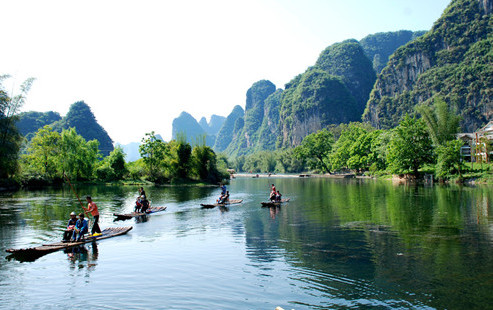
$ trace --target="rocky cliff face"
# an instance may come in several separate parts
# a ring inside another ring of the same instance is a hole
[[[482,125],[491,117],[492,97],[493,65],[491,55],[492,36],[491,31],[492,18],[491,12],[492,0],[454,0],[429,32],[397,50],[379,76],[371,93],[363,118],[377,128],[390,128],[396,126],[405,113],[414,113],[415,104],[427,102],[437,95],[441,96],[451,105],[455,106],[462,117],[461,125],[464,130],[471,131]]]
[[[279,127],[281,98],[283,91],[282,89],[278,89],[268,97],[264,102],[263,118],[262,123],[258,131],[258,140],[255,146],[255,150],[274,150],[279,133]]]
[[[304,137],[331,124],[345,123],[358,120],[360,116],[358,109],[358,104],[341,78],[329,74],[325,71],[319,69],[311,68],[288,84],[281,97],[280,123],[281,139],[277,146],[282,147],[290,147],[299,145]]]
[[[376,79],[376,74],[373,68],[373,64],[365,54],[363,49],[357,40],[348,40],[343,42],[334,44],[328,47],[322,52],[317,61],[315,67],[323,70],[332,75],[340,77],[356,101],[358,113],[362,115],[369,97],[370,92],[372,89]]]
[[[275,85],[271,82],[267,80],[262,80],[253,84],[248,90],[246,96],[246,103],[245,114],[243,120],[243,128],[237,128],[241,125],[238,121],[235,125],[235,131],[237,131],[237,137],[232,140],[231,144],[227,147],[226,152],[231,155],[240,155],[252,152],[259,141],[259,130],[262,125],[264,118],[264,112],[265,102],[268,97],[276,91]]]
[[[401,31],[376,33],[369,35],[359,41],[366,55],[373,63],[373,67],[378,75],[386,65],[391,55],[400,47],[426,33],[426,31],[417,31],[415,32],[407,30],[399,30]]]
[[[213,114],[211,117],[210,121],[208,123],[205,117],[202,117],[199,122],[199,124],[204,130],[208,135],[215,136],[217,135],[223,124],[226,119],[226,117],[220,116]]]
[[[214,150],[218,152],[222,152],[226,149],[233,139],[235,130],[235,125],[238,119],[243,120],[244,112],[243,108],[237,104],[232,111],[226,118],[222,126],[217,135],[216,140],[214,147]],[[238,125],[240,128],[236,130],[238,131],[243,127],[243,123]]]

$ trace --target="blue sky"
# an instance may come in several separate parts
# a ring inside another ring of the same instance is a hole
[[[314,64],[321,51],[331,44],[352,38],[359,39],[371,33],[402,30],[429,30],[450,2],[442,0],[347,0],[343,1],[321,0],[256,0],[242,1],[220,0],[165,1],[157,0],[128,1],[124,0],[87,1],[49,0],[6,0],[0,2],[3,47],[0,53],[0,74],[11,74],[8,89],[13,89],[29,76],[37,78],[23,110],[47,111],[54,110],[64,115],[73,102],[83,100],[88,103],[98,120],[116,142],[140,141],[146,132],[155,131],[167,139],[171,138],[171,122],[184,110],[198,118],[215,114],[227,116],[236,104],[244,107],[247,88],[260,79],[269,79],[281,89],[292,78]]]

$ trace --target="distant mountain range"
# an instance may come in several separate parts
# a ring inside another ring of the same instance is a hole
[[[268,80],[262,80],[254,83],[246,92],[245,110],[240,106],[236,106],[224,122],[215,139],[213,147],[217,152],[224,152],[230,156],[238,156],[262,150],[273,150],[280,147],[289,147],[298,145],[306,135],[333,124],[347,123],[360,120],[377,76],[375,70],[380,71],[383,63],[387,63],[389,56],[400,46],[421,35],[426,32],[397,31],[370,35],[360,41],[349,40],[331,45],[324,50],[314,65],[294,78],[281,89]],[[204,134],[195,123],[193,118],[184,111],[173,123],[173,132],[186,131],[191,136]]]
[[[349,40],[333,44],[322,51],[315,64],[296,76],[281,89],[266,79],[255,82],[246,92],[245,108],[237,104],[227,117],[213,115],[208,123],[204,116],[198,121],[187,112],[183,112],[173,121],[172,139],[183,138],[192,144],[204,142],[218,152],[223,152],[233,157],[261,150],[271,150],[299,145],[305,136],[330,125],[364,120],[377,128],[391,128],[397,125],[405,114],[416,114],[414,108],[418,103],[430,104],[434,96],[441,96],[461,117],[461,126],[464,131],[472,132],[493,118],[493,45],[492,24],[493,0],[452,0],[442,15],[435,23],[430,31],[401,31],[371,34],[359,41]],[[86,139],[98,139],[103,154],[108,154],[113,148],[111,139],[95,119],[89,107],[83,102],[76,102],[64,118],[55,112],[31,112],[21,113],[17,125],[22,134],[29,138],[37,129],[47,124],[52,124],[56,130],[73,127]],[[138,158],[138,143],[132,143],[124,146],[129,161]]]
[[[377,128],[391,128],[397,125],[405,114],[415,114],[414,106],[421,103],[430,104],[434,96],[440,96],[460,114],[462,130],[471,132],[490,121],[493,114],[493,49],[492,20],[493,0],[453,0],[430,31],[402,31],[371,34],[359,41],[349,40],[331,45],[322,52],[314,65],[295,77],[281,89],[268,80],[256,81],[246,92],[245,109],[237,105],[224,122],[215,139],[214,149],[233,157],[261,150],[271,150],[299,145],[305,136],[333,124],[347,123],[353,121],[367,121]],[[198,131],[192,134],[203,134]]]
[[[189,143],[193,145],[201,143],[202,139],[205,139],[205,144],[208,146],[213,147],[216,139],[216,137],[226,119],[224,116],[212,115],[209,122],[206,121],[205,117],[202,117],[199,122],[191,115],[186,112],[182,112],[179,117],[174,119],[172,125],[172,139],[176,139],[182,137]]]

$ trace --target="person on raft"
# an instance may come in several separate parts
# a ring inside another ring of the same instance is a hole
[[[71,212],[70,214],[70,218],[68,222],[66,230],[64,231],[63,238],[63,242],[67,242],[71,240],[69,239],[72,237],[75,226],[77,221],[76,214],[75,212]]]
[[[282,198],[282,196],[280,192],[278,190],[275,197],[275,201],[277,202],[281,202]]]
[[[221,196],[221,197],[218,201],[218,203],[223,204],[227,202],[229,202],[229,195],[230,197],[229,191],[226,191],[226,194]]]
[[[139,195],[137,198],[136,203],[134,210],[134,212],[140,212],[142,207],[142,201],[146,199],[146,195],[144,190],[143,187],[141,187],[138,189]]]
[[[91,213],[93,217],[94,221],[91,232],[92,236],[96,233],[101,235],[101,231],[100,228],[98,224],[99,220],[99,214],[98,209],[96,203],[93,202],[91,196],[87,196],[86,200],[88,203],[88,208],[81,207],[84,209],[84,210]]]
[[[150,205],[149,201],[145,198],[141,200],[141,203],[142,205],[140,209],[140,212],[145,213],[147,213],[147,211],[150,206]]]
[[[221,193],[219,197],[216,201],[218,203],[223,203],[220,201],[223,201],[227,193],[227,192],[230,193],[227,190],[226,185],[221,183],[220,185],[221,191]]]
[[[276,199],[276,197],[277,193],[276,188],[274,184],[272,184],[271,189],[270,198],[268,198],[272,201],[275,201]]]
[[[73,232],[73,238],[72,236],[73,241],[77,241],[77,242],[81,241],[82,238],[84,234],[88,233],[88,222],[84,217],[84,213],[79,213],[79,218],[76,222]]]
[[[144,187],[140,187],[139,191],[140,197],[143,201],[144,200],[146,199],[146,194],[143,188]]]
[[[139,196],[136,201],[135,204],[134,212],[140,212],[142,205],[142,201],[140,197],[141,196]]]

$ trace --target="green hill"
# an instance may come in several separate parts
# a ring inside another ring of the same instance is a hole
[[[243,121],[244,112],[243,108],[237,104],[232,111],[227,117],[217,135],[214,147],[214,150],[221,152],[226,149],[233,139],[235,126],[237,120],[241,118]],[[243,124],[240,125],[243,127]]]
[[[188,143],[195,144],[200,138],[206,137],[206,144],[210,146],[214,141],[211,141],[211,137],[207,135],[206,131],[202,128],[193,116],[188,113],[183,111],[179,116],[173,120],[172,125],[172,139],[177,139],[179,135],[185,135]]]
[[[38,129],[51,124],[62,119],[59,113],[51,111],[43,112],[30,111],[28,112],[23,112],[18,115],[18,120],[16,121],[16,125],[20,133],[25,136],[29,139],[31,135],[35,133]]]
[[[226,149],[227,153],[234,156],[246,154],[253,151],[259,140],[259,128],[261,127],[264,117],[264,105],[267,98],[276,91],[276,86],[271,82],[267,80],[262,80],[254,83],[248,90],[246,96],[245,114],[243,118],[243,127],[239,129],[239,124],[238,119],[235,124],[236,137],[234,131],[233,134],[235,137]]]
[[[374,70],[379,74],[388,62],[390,56],[400,47],[426,33],[426,31],[417,31],[415,32],[407,30],[399,30],[401,31],[389,32],[383,32],[369,35],[359,41],[367,57],[372,61]]]
[[[280,116],[280,124],[281,136],[277,146],[283,147],[298,146],[306,135],[317,131],[331,124],[345,123],[357,120],[360,115],[358,111],[357,103],[355,99],[340,77],[334,76],[320,69],[312,68],[303,74],[298,76],[286,85],[286,89],[282,94]]]
[[[448,104],[457,110],[462,119],[461,126],[464,131],[473,131],[490,120],[493,114],[493,39],[492,0],[453,0],[429,32],[397,50],[391,57],[388,64],[379,76],[368,102],[363,118],[377,128],[391,128],[397,125],[406,113],[414,113],[414,107],[418,104],[426,102],[438,95],[445,99]]]
[[[99,149],[104,156],[107,156],[114,149],[112,140],[106,131],[97,121],[89,106],[83,101],[79,101],[72,104],[66,116],[59,121],[53,123],[53,128],[58,131],[75,127],[78,134],[79,134],[87,141],[95,139],[99,141]]]
[[[331,75],[340,77],[356,101],[357,105],[357,110],[360,116],[363,112],[376,79],[376,75],[372,63],[365,54],[359,42],[355,40],[347,40],[340,43],[336,43],[326,48],[321,54],[316,62],[315,67],[325,71]],[[344,122],[341,118],[340,122]]]

